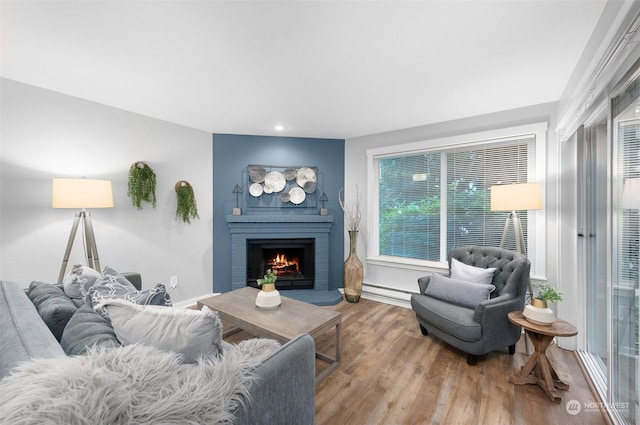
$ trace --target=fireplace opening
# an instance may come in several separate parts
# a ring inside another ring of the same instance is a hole
[[[296,239],[255,239],[247,240],[247,285],[258,288],[257,279],[262,278],[268,269],[272,269],[278,277],[275,288],[279,290],[298,289],[313,289],[315,274],[315,239]]]

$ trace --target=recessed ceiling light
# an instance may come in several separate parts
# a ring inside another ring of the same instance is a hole
[[[282,125],[278,124],[279,125],[274,125],[273,128],[274,130],[279,131],[284,131],[285,129],[286,128]]]

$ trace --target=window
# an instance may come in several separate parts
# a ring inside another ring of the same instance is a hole
[[[399,157],[380,159],[378,163],[380,175],[379,184],[379,232],[380,254],[384,255],[423,259],[438,260],[440,256],[441,154],[437,152]]]
[[[640,221],[639,217],[640,179],[640,118],[618,123],[618,178],[616,182],[616,189],[620,205],[619,218],[617,222],[618,244],[617,280],[622,287],[637,288],[639,280],[638,266],[640,255]]]
[[[498,184],[521,183],[535,180],[536,144],[539,137],[536,131],[524,134],[519,133],[491,138],[463,138],[453,143],[437,141],[396,147],[397,152],[374,150],[370,151],[371,169],[377,176],[377,191],[372,209],[375,215],[372,235],[377,238],[372,255],[399,261],[408,259],[445,262],[449,251],[455,247],[465,245],[499,246],[507,215],[503,211],[490,211],[490,186]],[[520,216],[530,259],[532,258],[534,237],[530,237],[533,224],[529,218],[531,212],[521,211]],[[514,233],[511,227],[506,242],[506,248],[515,249]]]

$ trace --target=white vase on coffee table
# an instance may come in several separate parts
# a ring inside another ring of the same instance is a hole
[[[275,288],[274,282],[269,284],[262,284],[262,290],[258,293],[255,304],[258,308],[267,310],[276,309],[280,306],[281,302],[281,298],[279,292]]]

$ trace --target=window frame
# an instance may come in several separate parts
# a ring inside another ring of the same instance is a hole
[[[464,147],[472,147],[490,143],[496,143],[528,135],[535,135],[534,150],[528,165],[528,180],[541,183],[543,209],[529,212],[529,239],[527,243],[527,251],[532,259],[532,276],[545,276],[545,256],[546,228],[545,224],[546,196],[546,153],[548,124],[544,122],[511,127],[487,131],[468,133],[442,138],[426,139],[421,141],[375,148],[367,149],[367,164],[368,208],[367,232],[370,236],[367,246],[366,259],[367,263],[376,265],[410,269],[448,269],[446,243],[441,245],[441,261],[422,260],[405,257],[379,255],[379,165],[378,160],[392,157],[414,155],[426,152],[439,151]],[[446,226],[441,226],[440,239],[446,241]],[[446,185],[441,189],[446,191]]]

